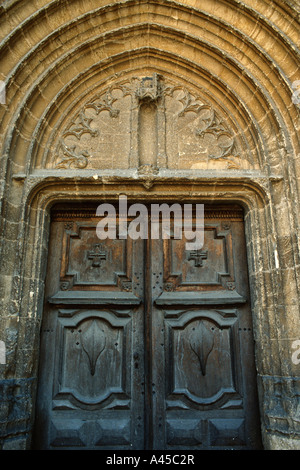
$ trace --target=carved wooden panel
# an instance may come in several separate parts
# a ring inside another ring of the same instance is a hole
[[[167,355],[167,365],[169,381],[167,389],[168,396],[167,405],[170,410],[173,406],[185,408],[187,406],[197,409],[224,407],[234,399],[237,406],[242,404],[241,397],[236,389],[238,364],[235,364],[239,350],[239,346],[234,328],[238,313],[234,310],[228,311],[195,311],[186,311],[176,320],[169,319],[165,321],[167,338],[165,343],[170,345]]]
[[[97,237],[95,224],[88,224],[80,222],[65,222],[62,244],[62,261],[60,275],[60,288],[63,290],[76,289],[108,289],[127,290],[130,286],[130,279],[132,268],[132,242],[130,238],[126,240],[113,239],[109,239],[102,241]]]
[[[111,408],[115,400],[118,404],[123,401],[123,406],[128,408],[130,395],[126,374],[130,374],[130,369],[126,365],[126,357],[131,355],[128,331],[130,318],[118,318],[113,311],[81,310],[66,318],[65,313],[58,312],[57,343],[57,355],[54,402],[54,409],[59,408],[63,402],[65,408],[68,402],[71,409],[75,407],[85,409],[90,407],[94,409],[103,408],[108,402]]]
[[[100,449],[104,446],[126,446],[130,445],[131,439],[130,417],[120,417],[117,422],[108,415],[106,418],[96,420],[76,419],[63,419],[54,417],[51,422],[50,429],[50,445],[52,449],[68,448],[72,449],[77,448],[82,449],[89,448]]]
[[[230,226],[226,226],[226,230],[220,223],[213,225],[206,224],[204,234],[204,247],[198,250],[186,250],[186,243],[189,241],[183,236],[181,240],[177,240],[173,238],[165,241],[165,264],[164,268],[166,277],[166,286],[167,290],[175,290],[179,291],[198,290],[202,287],[207,290],[228,289],[229,283],[234,284],[234,275],[232,267],[232,238]]]
[[[198,250],[187,250],[186,245],[188,241],[183,234],[182,239],[176,239],[171,235],[170,239],[164,240],[164,291],[156,301],[157,305],[182,303],[187,305],[194,302],[199,304],[216,303],[220,304],[237,302],[241,303],[245,302],[245,298],[237,288],[236,279],[236,272],[233,254],[233,238],[236,232],[237,222],[242,220],[239,212],[232,211],[225,220],[214,218],[214,212],[206,214],[206,218],[204,226],[204,243],[202,248]]]
[[[209,420],[210,442],[211,446],[228,446],[226,447],[235,446],[242,446],[246,444],[245,435],[245,419],[241,418],[237,418],[235,419],[213,419]]]
[[[168,445],[173,446],[179,446],[192,447],[201,446],[203,443],[203,438],[204,428],[202,420],[197,419],[193,418],[182,420],[178,420],[174,415],[174,418],[168,418],[166,425],[166,440]]]

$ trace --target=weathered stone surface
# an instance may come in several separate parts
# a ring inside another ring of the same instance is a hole
[[[0,380],[1,397],[2,397],[0,408],[1,425],[0,440],[2,448],[12,450],[17,449],[26,449],[28,438],[32,424],[32,414],[34,404],[32,400],[34,396],[34,389],[36,386],[36,378],[29,378],[27,379],[16,379]]]
[[[88,100],[68,123],[64,129],[58,131],[58,143],[53,145],[54,150],[47,151],[43,159],[47,168],[65,169],[69,168],[120,169],[134,168],[147,164],[152,164],[156,167],[178,170],[183,169],[239,169],[258,168],[258,163],[249,162],[247,151],[243,152],[239,138],[226,122],[230,120],[229,116],[221,116],[208,101],[192,94],[179,84],[165,81],[162,76],[154,75],[147,77],[149,83],[147,89],[154,93],[152,89],[157,88],[156,95],[149,97],[145,91],[141,92],[145,79],[136,77],[113,85],[108,89]]]

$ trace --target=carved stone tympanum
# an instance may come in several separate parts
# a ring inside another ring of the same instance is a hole
[[[240,157],[240,146],[236,132],[230,128],[230,119],[215,108],[213,104],[178,83],[170,82],[160,75],[155,73],[149,76],[132,78],[115,84],[86,101],[62,130],[55,150],[48,159],[47,166],[62,169],[121,169],[132,168],[139,169],[139,173],[143,173],[145,168],[194,169],[236,169],[249,167],[245,153],[242,161]]]

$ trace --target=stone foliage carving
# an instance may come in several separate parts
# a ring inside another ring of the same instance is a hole
[[[161,76],[154,74],[148,77],[134,78],[118,83],[87,101],[62,132],[55,151],[47,166],[62,169],[82,169],[86,168],[97,169],[116,169],[137,168],[140,174],[149,173],[157,174],[160,168],[181,169],[231,169],[248,168],[246,160],[241,162],[238,143],[235,134],[229,127],[225,119],[211,104],[179,85],[165,81]]]

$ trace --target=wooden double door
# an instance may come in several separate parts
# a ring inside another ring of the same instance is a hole
[[[260,429],[257,401],[252,330],[242,210],[238,207],[205,207],[205,233],[203,249],[187,251],[185,238],[175,239],[171,233],[169,239],[115,239],[99,240],[96,233],[97,219],[94,208],[56,208],[52,214],[45,301],[41,332],[41,345],[34,445],[38,449],[232,449],[260,449]]]

